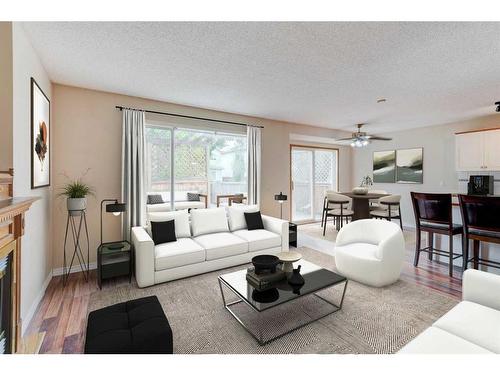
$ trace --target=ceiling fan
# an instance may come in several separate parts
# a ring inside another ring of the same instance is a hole
[[[357,124],[358,132],[354,132],[350,138],[346,138],[336,139],[337,142],[343,143],[350,144],[351,147],[363,147],[368,145],[371,141],[376,140],[387,141],[392,140],[392,138],[382,137],[374,135],[371,135],[361,131],[361,127],[365,124]]]

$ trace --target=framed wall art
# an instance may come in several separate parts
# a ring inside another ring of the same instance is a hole
[[[50,140],[50,102],[48,98],[36,82],[34,78],[31,78],[31,189],[50,186],[50,149],[51,145]]]
[[[419,184],[423,183],[423,148],[413,148],[411,149],[402,149],[396,151],[396,183],[412,183]]]
[[[373,183],[395,183],[396,167],[396,153],[393,149],[392,151],[375,151],[373,154]]]

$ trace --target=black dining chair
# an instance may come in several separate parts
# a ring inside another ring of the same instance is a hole
[[[463,256],[463,254],[454,253],[453,248],[453,235],[462,234],[463,226],[458,224],[453,224],[452,219],[452,198],[451,194],[419,193],[411,192],[411,197],[414,210],[416,225],[416,246],[414,262],[414,266],[418,267],[420,252],[427,252],[429,260],[433,261],[433,254],[441,255],[448,257],[449,265],[449,276],[453,277],[453,260]],[[449,236],[449,248],[448,252],[434,248],[434,234],[439,234]],[[425,248],[421,248],[421,232],[428,232],[428,246]]]
[[[480,257],[480,246],[481,242],[486,242],[500,244],[500,197],[477,196],[465,195],[459,195],[459,201],[464,227],[464,270],[467,269],[468,263],[472,261],[474,269],[478,269],[478,265],[483,265],[495,268],[500,268],[500,262],[494,261]],[[469,259],[469,241],[473,240],[473,256]]]

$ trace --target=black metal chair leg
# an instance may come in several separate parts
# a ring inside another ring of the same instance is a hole
[[[453,235],[450,234],[449,239],[449,276],[452,277],[453,277]]]
[[[421,233],[419,229],[420,228],[417,228],[416,235],[416,245],[414,262],[414,266],[417,267],[418,265],[420,252],[421,238]]]
[[[469,242],[468,237],[463,234],[462,235],[462,248],[463,266],[463,270],[464,272],[467,268],[468,264],[468,252]]]
[[[399,217],[401,230],[403,231],[402,217],[401,214],[400,205],[399,208]]]
[[[428,258],[431,262],[433,259],[433,243],[434,235],[432,232],[428,232],[428,244],[429,250],[428,254]]]
[[[325,196],[323,207],[322,217],[321,222],[321,227],[323,227],[324,223],[325,220],[326,222],[327,205],[328,205],[326,197]]]

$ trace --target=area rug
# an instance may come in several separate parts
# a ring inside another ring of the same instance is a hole
[[[325,235],[323,237],[323,227],[321,227],[320,223],[315,222],[315,223],[299,225],[298,227],[298,231],[319,239],[327,240],[335,243],[338,232],[335,227],[331,220],[327,222],[327,227],[325,231]]]
[[[394,353],[457,304],[457,300],[424,287],[401,280],[390,286],[382,288],[373,288],[349,280],[342,310],[327,316],[262,346],[237,322],[223,306],[217,276],[246,266],[240,266],[140,289],[134,284],[120,285],[93,293],[90,298],[89,311],[132,299],[153,295],[158,296],[173,330],[174,353],[190,354],[215,353],[264,354],[311,353],[368,354],[372,353],[387,354]],[[328,305],[315,296],[306,296],[292,302],[286,303],[259,315],[243,304],[236,305],[240,315],[249,326],[265,324],[271,336],[322,314]],[[306,260],[328,269],[336,270],[333,256],[303,247],[298,249]],[[321,297],[334,301],[340,298],[343,287],[339,285],[320,292]]]

